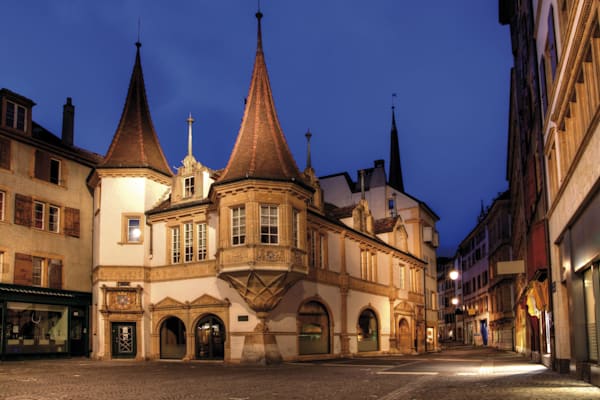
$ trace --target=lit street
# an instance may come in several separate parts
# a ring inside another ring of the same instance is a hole
[[[488,399],[600,399],[600,389],[566,375],[560,375],[513,353],[501,352],[491,349],[463,348],[417,356],[391,356],[298,363],[286,363],[277,366],[255,367],[225,365],[220,363],[159,361],[153,362],[109,361],[102,362],[84,359],[0,362],[0,398],[17,400],[34,399],[211,399],[235,400],[272,399]]]

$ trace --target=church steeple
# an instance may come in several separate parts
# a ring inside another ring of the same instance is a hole
[[[227,165],[220,177],[218,182],[225,182],[248,178],[257,178],[277,180],[300,180],[301,176],[295,161],[290,151],[278,119],[274,103],[262,46],[261,19],[263,15],[259,10],[256,14],[258,22],[257,48],[253,72],[243,118],[236,142]]]
[[[100,167],[107,168],[148,168],[165,175],[172,176],[172,172],[161,148],[153,125],[147,100],[140,56],[141,43],[136,41],[136,56],[125,103],[120,121],[104,161]]]
[[[395,120],[395,108],[396,107],[392,106],[392,122],[391,133],[390,154],[389,185],[398,190],[404,193],[404,186],[403,182],[400,158],[399,144],[398,137],[398,133]]]

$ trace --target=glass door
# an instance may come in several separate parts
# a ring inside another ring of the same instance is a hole
[[[118,322],[116,323],[112,323],[112,330],[111,334],[112,338],[112,356],[115,358],[135,358],[137,353],[136,342],[136,323],[122,323]]]

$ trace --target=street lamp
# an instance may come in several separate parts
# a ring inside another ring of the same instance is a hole
[[[457,317],[456,306],[458,305],[459,301],[457,297],[453,297],[451,300],[452,305],[455,307],[454,314],[454,340],[455,342],[458,340],[457,337]]]
[[[449,278],[455,282],[459,279],[460,275],[458,270],[454,269],[452,269],[449,273]],[[452,304],[456,306],[459,302],[459,298],[455,297],[453,298],[452,299]],[[456,331],[457,317],[457,309],[455,306],[455,329]],[[464,314],[463,317],[462,321],[463,325],[462,333],[464,336]],[[454,293],[456,296],[457,287],[456,283],[454,287],[455,293]],[[457,338],[458,334],[454,336]],[[462,287],[461,289],[461,295],[462,293]],[[462,311],[461,309],[461,313],[462,315]],[[463,306],[464,308],[464,303]]]

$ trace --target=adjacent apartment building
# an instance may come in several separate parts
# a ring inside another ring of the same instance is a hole
[[[100,156],[76,147],[73,143],[74,127],[74,107],[69,97],[64,107],[62,137],[58,137],[33,121],[34,101],[7,89],[0,89],[0,358],[30,355],[89,355],[89,329],[91,298],[92,234],[92,195],[87,186],[86,179],[100,160]]]

